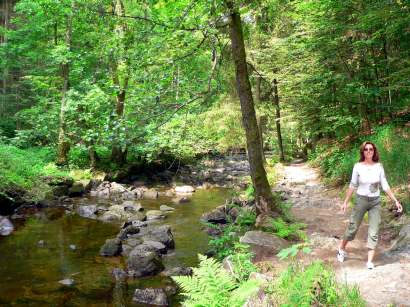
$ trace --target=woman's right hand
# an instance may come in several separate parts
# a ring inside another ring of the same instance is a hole
[[[346,202],[345,200],[341,206],[341,209],[342,213],[345,213],[347,209],[348,204],[347,200]]]

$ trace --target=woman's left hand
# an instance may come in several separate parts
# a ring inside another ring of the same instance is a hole
[[[403,211],[402,205],[401,205],[399,201],[397,201],[396,199],[395,204],[397,208],[397,212],[399,212],[399,213]]]

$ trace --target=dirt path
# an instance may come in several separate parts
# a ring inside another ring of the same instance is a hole
[[[321,259],[334,267],[339,281],[358,285],[362,295],[370,306],[410,306],[410,258],[387,257],[384,253],[389,246],[388,234],[381,232],[381,239],[375,259],[375,269],[371,270],[366,269],[367,253],[366,243],[368,223],[364,221],[355,240],[347,246],[348,257],[343,264],[336,261],[336,251],[339,240],[343,233],[348,222],[350,211],[343,215],[339,209],[341,201],[340,190],[329,190],[320,182],[318,172],[301,162],[300,164],[293,164],[284,167],[282,178],[275,189],[284,192],[289,201],[293,203],[293,213],[297,219],[307,224],[307,232],[312,243],[313,250],[306,260]]]

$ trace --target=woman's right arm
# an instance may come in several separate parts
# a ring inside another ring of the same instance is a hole
[[[355,164],[352,172],[352,176],[351,181],[348,188],[345,199],[341,207],[341,211],[344,213],[346,212],[348,204],[350,200],[355,189],[358,187],[359,183],[358,165],[356,164]]]
[[[348,204],[350,200],[355,189],[354,187],[350,186],[349,187],[347,191],[345,199],[341,207],[342,212],[345,213],[347,209]]]

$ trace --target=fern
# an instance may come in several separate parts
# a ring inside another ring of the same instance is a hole
[[[207,258],[203,255],[199,255],[200,264],[198,268],[193,268],[193,276],[178,276],[172,277],[183,291],[181,294],[186,297],[183,305],[188,307],[192,306],[199,307],[229,307],[242,306],[246,299],[248,297],[257,291],[258,287],[258,283],[253,281],[247,281],[241,284],[237,282],[233,276],[229,275],[218,261],[212,258]]]
[[[271,231],[276,235],[282,238],[289,239],[303,240],[303,241],[307,239],[306,233],[302,230],[302,229],[306,227],[306,225],[302,223],[289,223],[285,222],[282,218],[275,218],[277,219],[273,219],[271,224],[271,228],[266,229],[266,230]]]

